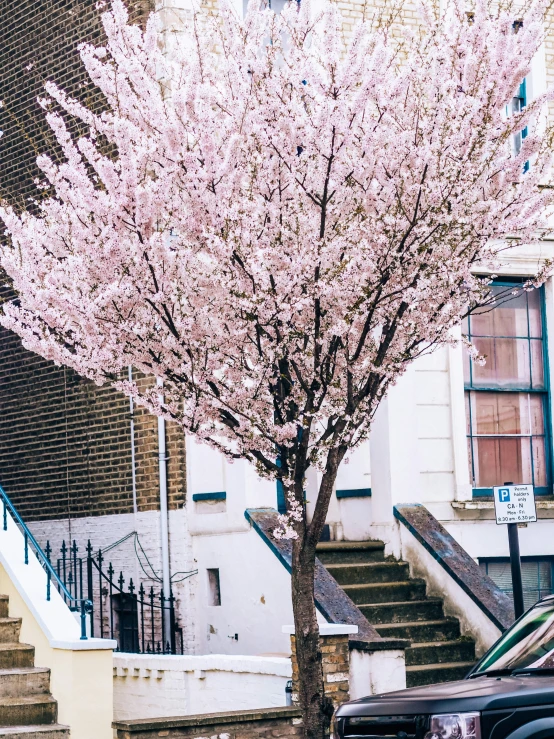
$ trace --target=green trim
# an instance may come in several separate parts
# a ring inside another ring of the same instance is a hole
[[[472,498],[493,498],[493,488],[472,488]],[[535,497],[543,496],[552,495],[552,489],[547,486],[542,487],[535,487],[534,490]]]
[[[226,492],[223,491],[219,492],[213,492],[199,493],[193,494],[192,499],[195,502],[205,501],[222,500],[226,500]]]
[[[352,498],[356,498],[371,497],[372,493],[371,488],[362,488],[360,489],[336,489],[336,495],[337,499]]]

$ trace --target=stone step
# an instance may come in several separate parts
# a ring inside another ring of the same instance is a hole
[[[413,687],[446,682],[463,679],[475,663],[473,662],[454,662],[452,663],[442,663],[412,666],[406,668],[406,681],[407,687]]]
[[[381,541],[364,541],[360,542],[342,541],[333,541],[329,542],[320,542],[317,546],[317,556],[323,564],[348,564],[384,561],[384,550],[385,544]]]
[[[384,624],[393,624],[405,622],[439,620],[444,619],[442,599],[437,598],[430,598],[423,600],[359,605],[359,607],[370,623],[375,625]]]
[[[18,643],[19,641],[22,618],[0,617],[0,643]]]
[[[18,643],[0,643],[0,669],[5,669],[25,667],[34,667],[34,647],[30,645]]]
[[[448,619],[444,618],[439,620],[407,622],[398,624],[382,624],[378,625],[377,630],[380,636],[390,638],[403,638],[417,643],[426,642],[449,641],[458,639],[460,636],[460,631],[459,622],[455,619]]]
[[[30,695],[45,694],[49,694],[50,678],[50,670],[46,668],[29,667],[25,668],[0,669],[0,697],[14,697]]]
[[[423,580],[415,579],[405,581],[395,582],[373,583],[361,585],[343,585],[343,589],[352,600],[356,604],[390,603],[396,601],[420,600],[425,597],[426,585]]]
[[[70,735],[69,727],[57,724],[51,724],[42,726],[17,726],[0,728],[0,739],[68,739]]]
[[[449,641],[425,642],[414,644],[405,650],[406,662],[406,666],[424,665],[444,663],[467,662],[475,661],[475,644],[471,639],[463,639]]]
[[[400,582],[409,580],[409,568],[408,564],[404,562],[386,561],[380,562],[336,564],[329,564],[325,567],[340,585],[355,584],[367,584],[387,582]]]
[[[35,725],[52,724],[56,723],[57,715],[57,702],[49,695],[32,695],[30,696],[8,697],[0,697],[0,726],[4,727],[13,726],[28,726]]]
[[[4,618],[9,616],[9,596],[0,594],[0,618]]]

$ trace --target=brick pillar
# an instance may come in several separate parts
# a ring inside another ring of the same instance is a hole
[[[349,690],[349,634],[357,633],[357,627],[342,625],[329,624],[320,626],[320,643],[322,654],[322,661],[325,695],[331,699],[335,708],[342,703],[350,699]],[[296,640],[293,632],[291,638],[292,686],[292,696],[294,705],[298,703],[298,665],[296,655]]]

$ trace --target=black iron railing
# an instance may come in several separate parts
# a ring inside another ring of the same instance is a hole
[[[90,604],[90,635],[117,640],[119,652],[173,654],[183,654],[183,631],[177,622],[175,610],[175,598],[172,591],[166,596],[163,589],[141,583],[137,587],[132,577],[126,578],[122,570],[118,574],[112,563],[106,560],[104,552],[100,549],[95,552],[89,539],[85,550],[86,556],[80,556],[82,551],[75,540],[69,546],[64,540],[54,560],[57,576],[66,589],[62,596],[74,599],[85,599]],[[52,548],[48,540],[45,549],[48,561],[52,559]]]
[[[81,598],[69,591],[56,570],[52,565],[48,545],[46,554],[42,549],[20,516],[4,489],[0,485],[0,496],[3,506],[3,523],[2,527],[4,531],[8,531],[8,511],[23,535],[24,541],[24,564],[29,565],[29,550],[31,549],[45,572],[46,578],[46,600],[51,601],[51,594],[52,582],[70,609],[80,613],[81,631],[81,640],[87,640],[87,615],[92,614],[93,604],[88,598],[83,598],[81,588]]]

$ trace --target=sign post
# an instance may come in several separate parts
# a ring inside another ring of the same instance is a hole
[[[524,604],[520,554],[518,532],[518,523],[537,522],[533,485],[514,485],[509,482],[500,487],[494,487],[494,499],[496,518],[496,523],[500,525],[507,524],[512,578],[515,618],[519,618],[524,612]]]

